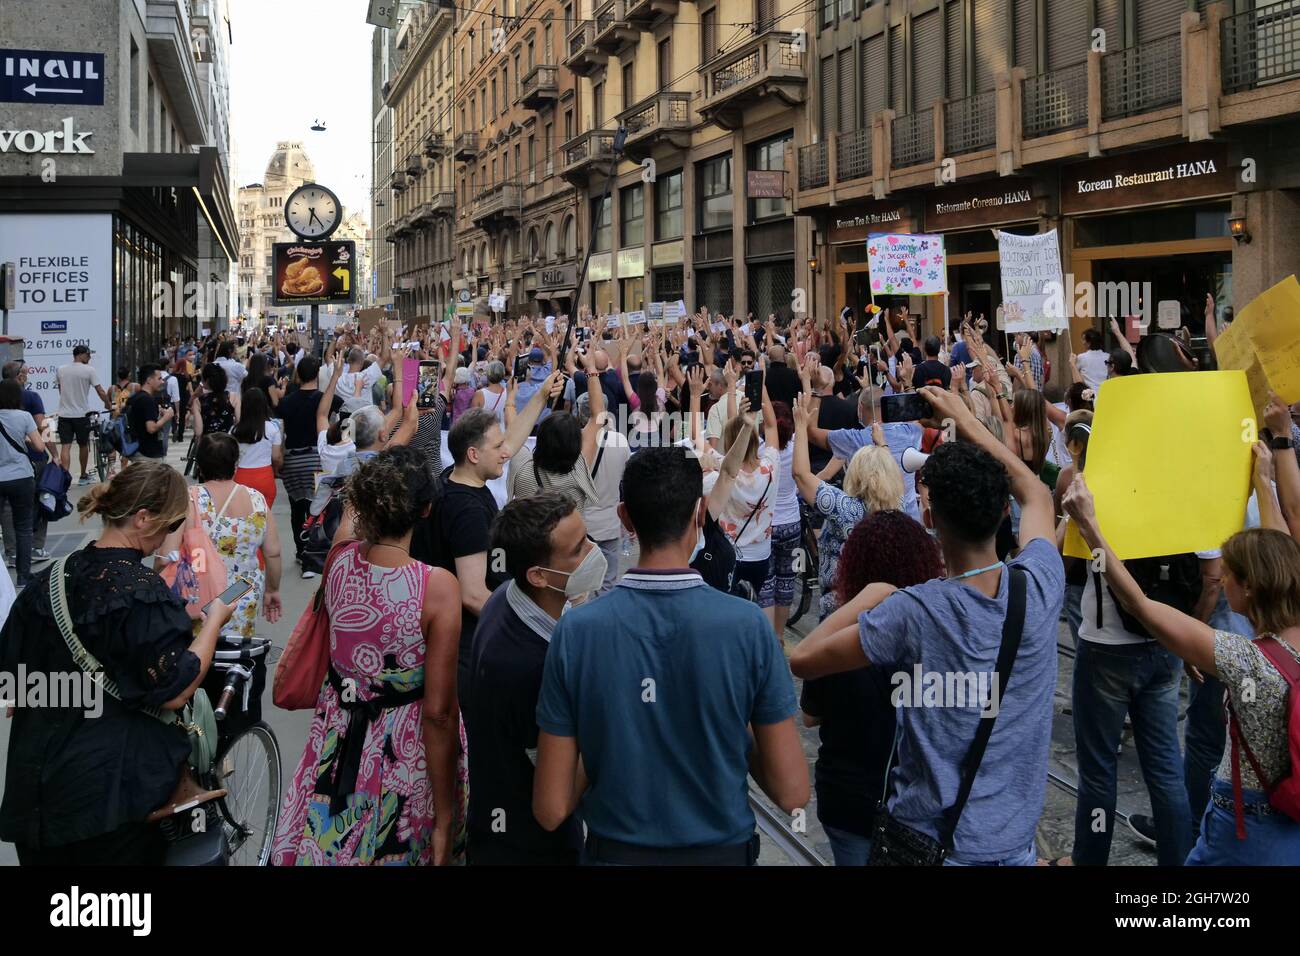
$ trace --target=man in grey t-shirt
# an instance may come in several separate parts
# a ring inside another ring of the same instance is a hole
[[[1055,545],[1053,502],[1047,487],[976,419],[962,401],[949,391],[927,386],[919,390],[934,408],[933,428],[946,417],[955,422],[961,441],[940,445],[917,477],[929,501],[923,501],[922,521],[937,532],[949,576],[898,591],[888,585],[873,584],[833,614],[792,652],[790,661],[794,674],[806,680],[867,666],[889,667],[899,712],[901,736],[890,781],[889,814],[899,823],[940,840],[945,811],[956,803],[963,765],[982,719],[996,720],[984,757],[954,834],[947,864],[1034,865],[1034,831],[1043,807],[1056,680],[1056,639],[1064,589],[1064,566]],[[996,666],[1007,609],[1012,566],[1024,572],[1026,595],[1022,637],[1007,686],[998,687]],[[1005,563],[996,559],[996,535],[1008,509],[1008,492],[1021,504],[1018,556]],[[927,691],[934,686],[937,675],[938,700]]]
[[[60,393],[58,415],[58,436],[60,444],[60,464],[67,471],[70,467],[72,442],[74,438],[79,447],[80,485],[92,484],[88,471],[90,420],[90,392],[93,387],[105,408],[110,404],[108,395],[100,382],[97,370],[90,363],[91,351],[86,345],[77,345],[73,351],[73,362],[59,368],[56,377],[56,386]]]

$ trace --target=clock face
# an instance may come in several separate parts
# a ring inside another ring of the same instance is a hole
[[[297,234],[304,239],[319,239],[332,233],[338,224],[340,217],[340,206],[336,196],[328,189],[317,184],[307,184],[296,190],[290,197],[284,208],[287,225]]]

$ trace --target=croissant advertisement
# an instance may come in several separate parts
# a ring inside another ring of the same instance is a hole
[[[303,304],[333,304],[354,303],[357,295],[353,286],[355,275],[356,244],[350,240],[317,242],[273,243],[273,306],[284,306]]]

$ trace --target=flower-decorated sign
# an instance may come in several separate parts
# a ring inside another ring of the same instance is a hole
[[[940,295],[946,292],[946,266],[943,235],[873,234],[868,237],[867,246],[871,293],[875,295]]]

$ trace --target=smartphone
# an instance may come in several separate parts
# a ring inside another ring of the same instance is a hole
[[[914,422],[932,417],[933,409],[930,403],[919,393],[906,393],[886,396],[880,399],[880,419],[881,423],[906,422]]]
[[[518,356],[515,361],[514,372],[514,378],[518,381],[522,382],[527,380],[529,363],[527,354],[523,356]]]
[[[419,364],[419,374],[417,388],[417,408],[432,408],[436,405],[438,390],[438,385],[442,374],[441,361],[437,360],[422,360]]]
[[[243,579],[237,579],[218,596],[218,600],[230,607],[252,589],[252,583]],[[214,602],[210,602],[202,608],[203,613],[207,613]]]
[[[751,371],[745,373],[744,394],[749,400],[751,411],[759,411],[762,407],[763,380],[764,372],[760,369]]]

